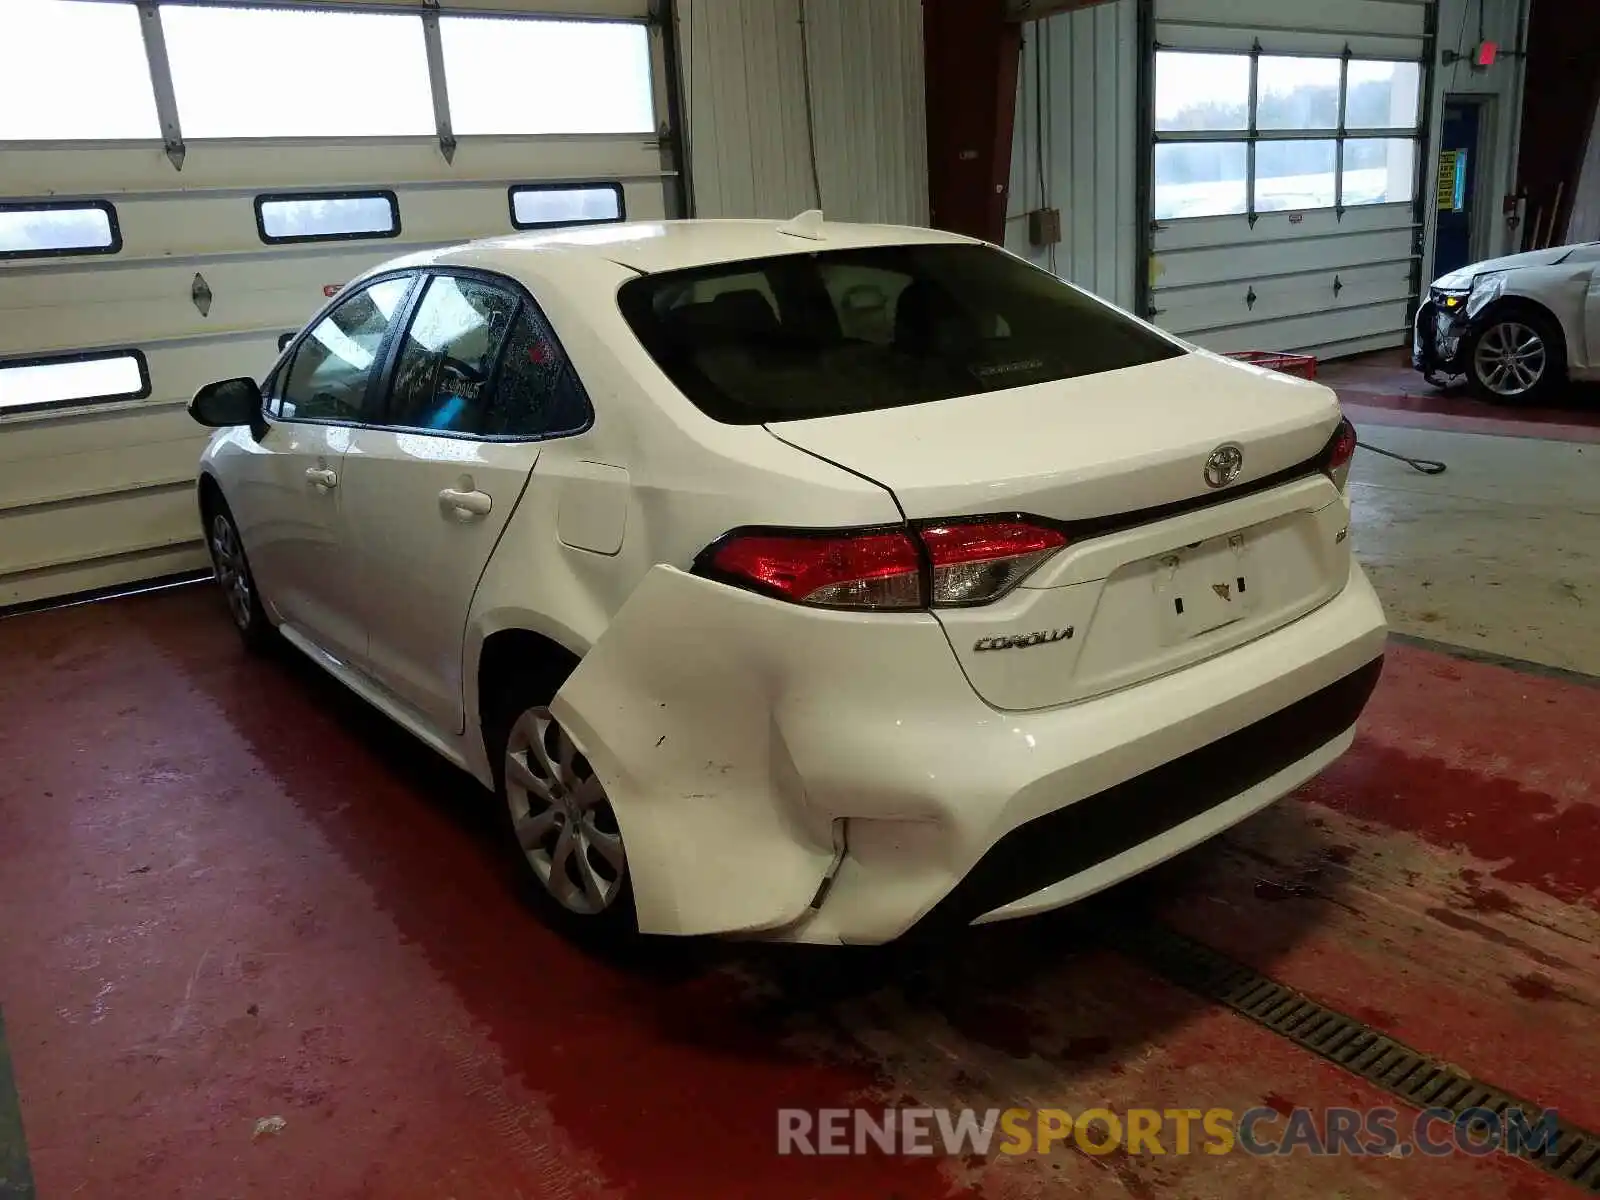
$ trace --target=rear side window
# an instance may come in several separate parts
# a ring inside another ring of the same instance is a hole
[[[658,365],[696,406],[719,422],[752,424],[870,411],[1056,381],[1164,360],[1186,351],[1130,317],[999,250],[970,245],[918,245],[795,254],[640,277],[622,286],[618,300],[625,318]]]
[[[441,276],[431,280],[402,343],[385,424],[450,435],[490,438],[531,438],[574,432],[587,425],[587,406],[571,368],[542,315],[533,304],[507,289],[472,278]]]

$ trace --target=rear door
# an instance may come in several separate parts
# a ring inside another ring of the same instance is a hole
[[[259,584],[281,619],[340,660],[359,662],[367,652],[364,624],[356,597],[357,581],[350,570],[342,511],[343,460],[370,405],[392,324],[402,313],[414,279],[404,276],[380,280],[343,300],[305,334],[291,355],[269,382],[266,403],[270,429],[240,466],[228,497]]]
[[[360,430],[345,460],[343,489],[346,519],[362,587],[368,646],[366,668],[370,676],[439,731],[459,731],[464,727],[461,643],[469,608],[480,577],[525,488],[540,451],[540,438],[586,425],[588,408],[553,334],[531,297],[511,281],[477,273],[433,272],[394,351],[393,384],[375,426]]]

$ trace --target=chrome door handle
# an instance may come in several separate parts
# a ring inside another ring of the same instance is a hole
[[[305,475],[307,481],[316,486],[330,489],[337,486],[338,478],[336,473],[332,469],[318,467],[306,468]]]
[[[487,494],[477,490],[465,491],[447,488],[439,492],[439,499],[442,507],[453,510],[460,515],[469,516],[486,516],[492,509],[492,498]]]

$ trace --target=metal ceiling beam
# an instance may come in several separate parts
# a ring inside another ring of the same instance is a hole
[[[1044,19],[1058,14],[1095,6],[1100,4],[1113,2],[1113,0],[1005,0],[1005,19],[1009,21],[1024,22]]]

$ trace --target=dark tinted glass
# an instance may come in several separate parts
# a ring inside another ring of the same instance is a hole
[[[574,371],[544,318],[532,305],[525,303],[507,344],[501,370],[486,423],[485,432],[504,435],[553,436],[580,431],[589,424],[589,405]]]
[[[791,255],[639,277],[621,287],[619,300],[624,316],[657,363],[688,398],[712,418],[729,423],[762,423],[890,408],[1077,377],[1166,359],[1185,353],[1179,346],[1115,310],[998,250],[977,246],[939,245],[888,247]]]
[[[572,370],[544,318],[531,303],[506,290],[472,279],[437,277],[430,284],[402,344],[387,423],[417,429],[476,436],[542,436],[573,431],[587,425],[587,406]]]
[[[457,433],[480,433],[488,403],[488,386],[502,344],[516,314],[518,298],[503,290],[474,280],[438,276],[430,281],[402,342],[386,423],[418,429]]]

